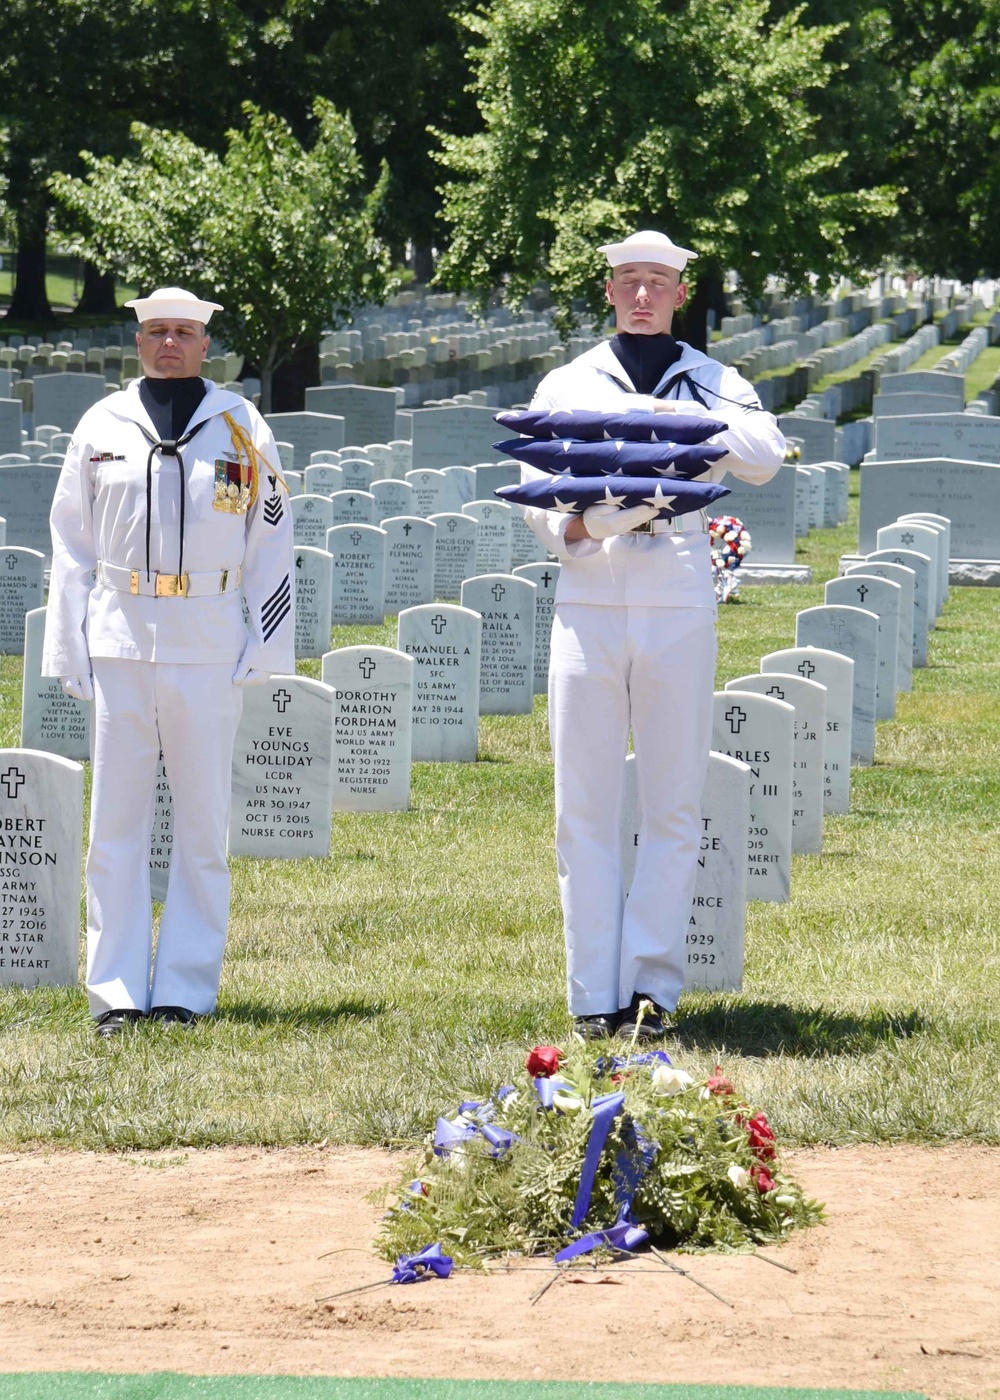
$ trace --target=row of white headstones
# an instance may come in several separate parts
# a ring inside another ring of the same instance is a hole
[[[876,720],[894,715],[897,691],[911,689],[913,668],[927,664],[927,636],[947,598],[948,522],[940,517],[907,517],[879,532],[877,551],[826,585],[826,603],[797,614],[795,646],[761,658],[759,674],[733,679],[714,699],[713,750],[702,810],[702,848],[688,939],[688,985],[731,990],[741,986],[746,901],[790,899],[792,854],[821,851],[824,813],[849,810],[851,766],[873,762]],[[437,603],[406,609],[399,614],[397,648],[345,646],[323,656],[321,681],[290,675],[247,689],[234,755],[230,850],[233,855],[286,858],[329,854],[333,812],[406,810],[412,761],[475,761],[480,714],[490,712],[489,690],[507,698],[519,676],[525,713],[537,684],[534,660],[538,581],[498,573],[465,581],[461,605]],[[77,981],[83,801],[83,765],[58,755],[23,748],[0,753],[0,983],[70,985]],[[163,898],[168,877],[171,828],[168,778],[162,774],[150,866],[152,896]],[[638,835],[631,770],[621,831],[624,878],[628,884]],[[549,626],[557,565],[526,566],[547,572]]]

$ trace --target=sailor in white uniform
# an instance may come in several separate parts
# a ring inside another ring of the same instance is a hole
[[[551,644],[549,718],[555,766],[556,850],[567,953],[568,1000],[578,1034],[589,1039],[634,1032],[641,998],[653,1006],[638,1022],[642,1039],[662,1036],[664,1015],[674,1010],[685,978],[685,947],[701,838],[700,800],[708,765],[716,652],[714,591],[706,523],[702,513],[659,522],[656,507],[601,504],[576,515],[528,508],[525,519],[561,563]],[[698,413],[728,424],[707,442],[729,450],[697,479],[720,482],[728,472],[755,485],[771,479],[783,461],[784,439],[747,380],[670,335],[673,315],[687,297],[681,274],[694,253],[677,246],[661,232],[644,231],[601,249],[609,260],[608,301],[615,308],[617,335],[544,376],[531,409]],[[637,862],[627,901],[623,897],[620,839],[625,760],[630,728],[636,757],[639,818]]]
[[[60,678],[67,693],[95,704],[90,840],[87,864],[87,991],[100,1036],[112,1035],[145,1016],[186,1026],[215,1008],[228,923],[230,887],[227,852],[233,742],[242,707],[241,686],[294,670],[292,521],[272,433],[251,403],[198,375],[209,344],[205,328],[217,306],[174,287],[131,302],[140,324],[136,340],[144,376],[87,411],[73,433],[51,511],[53,558],[41,673]],[[162,750],[173,803],[172,864],[154,961],[148,864],[158,759]]]

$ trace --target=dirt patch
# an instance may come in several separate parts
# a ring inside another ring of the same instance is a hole
[[[379,1210],[366,1199],[373,1186],[396,1184],[399,1155],[374,1151],[325,1149],[181,1151],[123,1156],[30,1153],[0,1156],[0,1371],[87,1370],[278,1374],[657,1381],[916,1390],[938,1399],[1000,1397],[1000,1148],[949,1146],[800,1151],[787,1159],[807,1191],[827,1203],[829,1222],[765,1253],[796,1271],[792,1274],[747,1256],[672,1257],[734,1307],[649,1258],[560,1279],[533,1305],[529,1298],[547,1278],[543,1261],[487,1276],[461,1271],[448,1280],[365,1292],[319,1304],[317,1298],[389,1275],[370,1248]]]

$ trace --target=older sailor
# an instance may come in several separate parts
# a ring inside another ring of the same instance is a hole
[[[295,670],[291,518],[272,433],[250,402],[199,376],[208,345],[206,326],[218,306],[179,288],[165,288],[130,302],[140,324],[136,341],[144,376],[90,408],[78,424],[67,453],[51,511],[53,559],[41,672],[60,678],[67,693],[95,703],[90,840],[87,867],[87,991],[100,1036],[112,1035],[145,1016],[186,1026],[215,1008],[228,923],[230,888],[227,855],[233,741],[242,706],[241,685]],[[170,875],[154,959],[148,865],[157,765],[162,750],[173,802],[173,842]]]
[[[549,718],[555,764],[556,848],[567,955],[568,1001],[579,1035],[593,1039],[617,1032],[652,1039],[663,1034],[663,1017],[675,1008],[685,977],[685,944],[701,842],[700,800],[708,763],[716,650],[714,588],[704,514],[660,520],[655,506],[600,503],[578,515],[528,508],[525,519],[561,563],[551,644]],[[686,298],[683,269],[696,255],[657,231],[643,231],[601,248],[611,267],[605,294],[615,313],[617,334],[544,377],[531,404],[532,410],[591,409],[619,413],[682,412],[724,421],[728,426],[707,441],[728,451],[697,479],[720,482],[727,472],[755,484],[772,478],[783,460],[784,438],[747,380],[670,335],[673,317]],[[630,727],[636,756],[640,829],[635,870],[627,900],[623,897],[620,840],[625,761]],[[637,1014],[642,998],[653,1005],[642,1019]]]

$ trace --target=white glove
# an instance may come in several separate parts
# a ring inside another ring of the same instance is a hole
[[[600,502],[587,507],[582,514],[583,522],[591,538],[601,540],[626,533],[659,515],[658,507],[643,504],[628,508],[624,508],[604,502]]]
[[[94,698],[94,693],[92,681],[92,677],[89,673],[85,676],[65,676],[60,678],[60,683],[65,694],[74,699],[85,702],[91,702]]]
[[[238,686],[263,684],[270,680],[272,673],[268,671],[254,669],[241,658],[232,677],[233,684]]]

